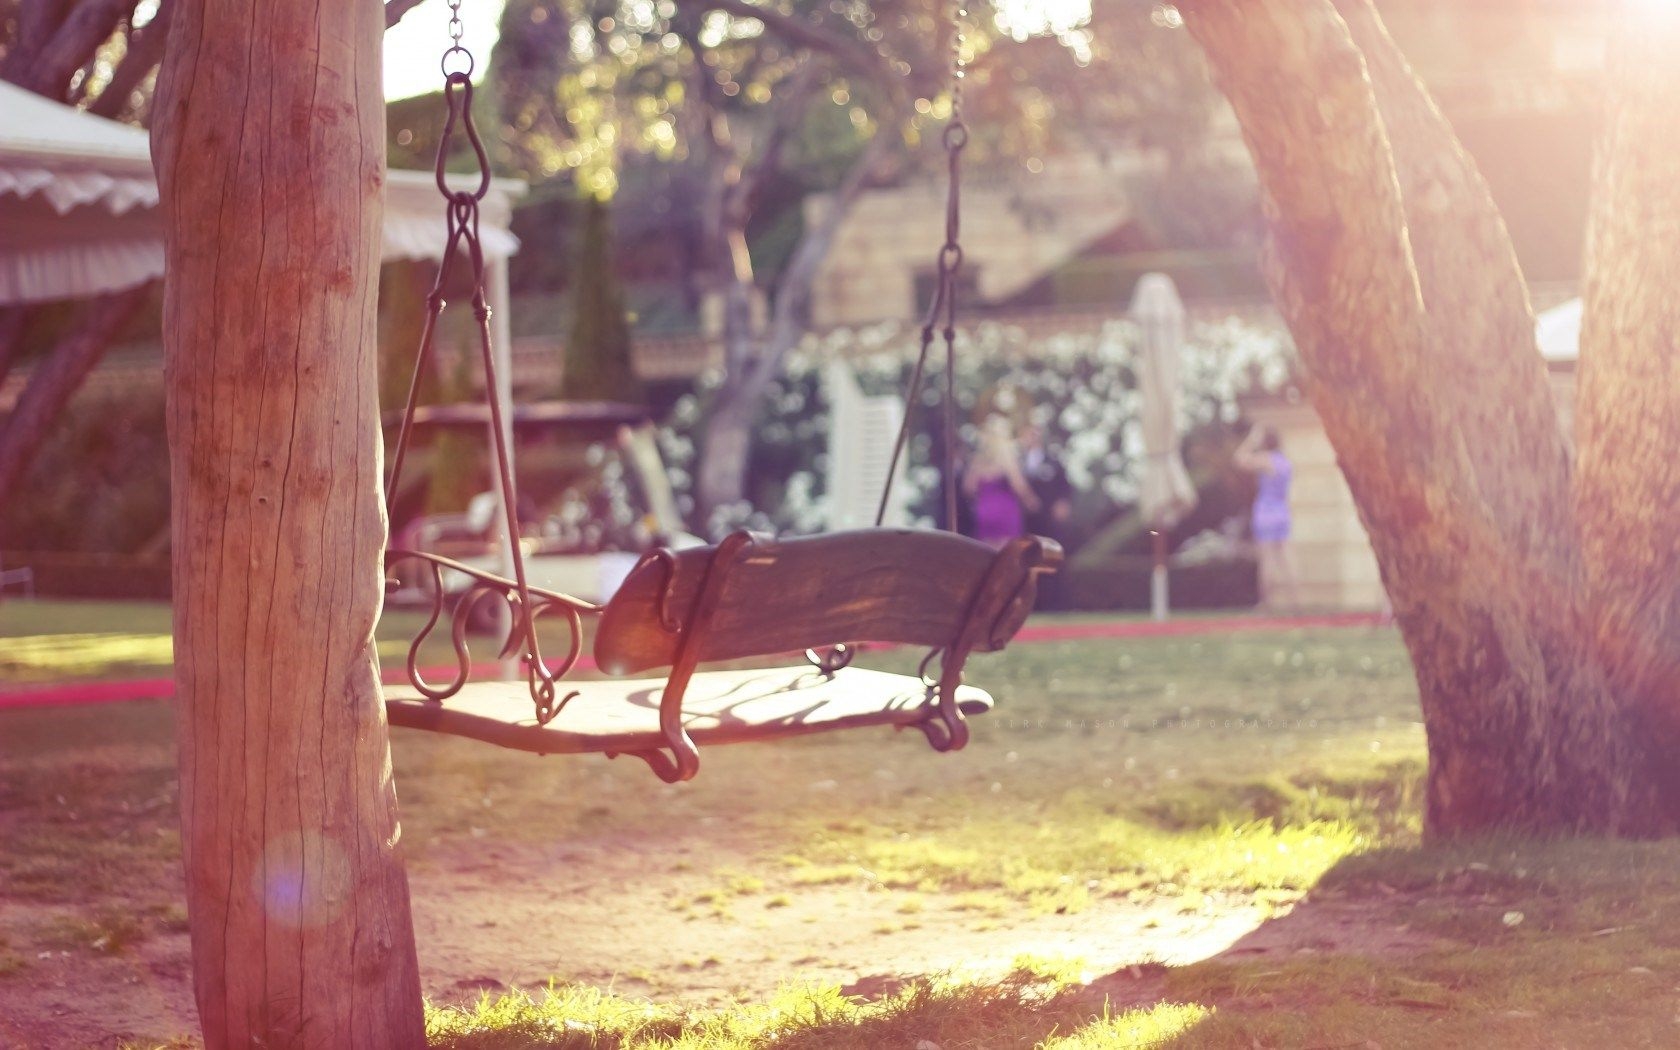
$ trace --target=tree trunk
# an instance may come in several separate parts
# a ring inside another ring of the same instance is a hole
[[[150,283],[108,295],[86,305],[85,313],[75,331],[55,345],[33,370],[11,413],[0,426],[0,504],[13,494],[54,422],[117,335],[148,297]]]
[[[779,373],[785,359],[804,334],[804,315],[823,261],[891,143],[890,134],[884,130],[873,135],[831,199],[828,212],[803,235],[779,279],[767,331],[761,335],[754,330],[752,304],[754,286],[749,265],[743,280],[738,267],[735,278],[726,289],[722,339],[725,352],[725,377],[706,416],[696,488],[703,522],[718,509],[740,501],[745,494],[752,433],[770,383]],[[739,217],[738,241],[745,256],[745,214]]]
[[[1527,638],[1522,659],[1535,673],[1515,683],[1533,692],[1539,730],[1549,759],[1538,768],[1567,795],[1559,816],[1566,826],[1630,830],[1650,826],[1650,791],[1635,759],[1638,749],[1603,671],[1586,644],[1579,537],[1572,505],[1572,452],[1536,340],[1527,287],[1505,224],[1481,174],[1383,26],[1372,0],[1334,0],[1367,64],[1394,156],[1405,209],[1408,242],[1418,274],[1430,335],[1419,351],[1453,382],[1437,384],[1471,449],[1474,492],[1487,503],[1487,519],[1524,575],[1512,613],[1523,620],[1515,635]],[[1430,801],[1474,796],[1452,783],[1463,764],[1450,760],[1455,753],[1484,751],[1486,703],[1505,706],[1526,701],[1496,692],[1489,697],[1443,698],[1432,730],[1441,760],[1432,765]],[[1446,831],[1451,823],[1444,813],[1431,825]]]
[[[373,634],[380,607],[384,523],[380,500],[374,328],[385,138],[380,72],[381,8],[377,3],[183,1],[178,5],[159,87],[154,145],[167,232],[165,343],[173,487],[174,613],[182,821],[197,1002],[208,1047],[418,1047],[424,1045],[422,1004]]]
[[[1186,0],[1179,5],[1234,108],[1259,173],[1268,228],[1267,278],[1298,346],[1308,392],[1331,440],[1372,543],[1418,678],[1431,755],[1426,827],[1434,835],[1470,834],[1495,828],[1622,831],[1628,821],[1630,745],[1604,686],[1576,660],[1573,568],[1567,510],[1567,448],[1549,404],[1508,240],[1470,163],[1363,5],[1345,4],[1372,53],[1376,92],[1359,48],[1328,0],[1280,7],[1223,0]]]
[[[723,318],[721,337],[725,362],[723,379],[708,407],[703,427],[696,481],[696,499],[700,527],[708,530],[712,516],[744,500],[746,493],[752,429],[756,423],[762,396],[762,384],[752,379],[759,369],[763,343],[754,320],[755,283],[749,277],[732,279],[722,288]]]
[[[1680,331],[1680,218],[1675,191],[1680,178],[1680,73],[1672,58],[1680,39],[1680,13],[1647,4],[1636,19],[1630,16],[1616,50],[1605,135],[1601,142],[1589,221],[1578,388],[1576,508],[1580,519],[1591,639],[1600,664],[1610,670],[1616,690],[1630,700],[1629,722],[1649,755],[1640,772],[1658,793],[1653,812],[1657,830],[1673,829],[1680,814],[1680,765],[1673,759],[1680,742],[1680,549],[1675,514],[1680,505],[1680,376],[1675,343]]]

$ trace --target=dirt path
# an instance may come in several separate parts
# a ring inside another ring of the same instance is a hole
[[[681,857],[658,858],[569,849],[565,858],[502,847],[474,870],[452,867],[415,872],[416,920],[424,964],[432,989],[539,986],[551,976],[663,1000],[715,1005],[734,999],[763,999],[787,981],[839,984],[859,994],[872,994],[901,976],[949,971],[974,976],[1002,974],[1020,954],[1083,959],[1093,973],[1105,973],[1137,961],[1186,962],[1216,954],[1259,925],[1263,909],[1243,901],[1209,901],[1207,907],[1183,914],[1171,903],[1105,902],[1075,914],[1003,915],[967,908],[960,900],[874,888],[866,878],[840,885],[771,885],[742,893],[722,894],[716,879],[683,871]]]
[[[1208,898],[1191,911],[1171,899],[1102,901],[1076,914],[1031,915],[970,909],[961,900],[875,888],[861,873],[854,883],[799,886],[783,880],[726,891],[709,865],[691,863],[682,850],[661,854],[601,839],[552,847],[497,844],[432,853],[415,864],[411,876],[426,994],[439,1001],[459,1001],[510,987],[539,991],[552,977],[666,1002],[700,1006],[767,997],[786,981],[841,984],[849,993],[869,997],[892,991],[908,976],[943,972],[978,977],[1001,975],[1021,955],[1081,960],[1093,981],[1145,962],[1183,964],[1227,952],[1345,951],[1377,954],[1413,950],[1420,944],[1385,917],[1392,901],[1329,903],[1274,922],[1279,914],[1245,900]],[[194,1030],[187,937],[180,932],[155,934],[113,955],[82,946],[31,954],[24,972],[0,978],[0,1047],[113,1046],[127,1038],[164,1039]],[[73,917],[67,910],[0,901],[0,935],[14,945],[27,944],[26,933]]]

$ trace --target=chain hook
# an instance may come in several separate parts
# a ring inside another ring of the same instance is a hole
[[[461,42],[465,32],[460,17],[461,0],[449,0],[451,16],[447,32],[452,43],[440,58],[446,118],[440,135],[435,163],[436,184],[444,200],[447,237],[433,290],[426,298],[427,313],[408,401],[395,449],[387,496],[388,509],[394,500],[412,430],[420,383],[432,351],[437,322],[444,307],[443,290],[456,259],[464,250],[472,281],[470,303],[476,324],[492,434],[491,443],[513,576],[507,601],[514,621],[502,653],[521,656],[538,724],[547,724],[570,697],[557,698],[556,675],[544,661],[536,632],[537,607],[533,602],[526,572],[507,429],[489,323],[490,313],[485,291],[486,260],[480,236],[480,204],[493,185],[489,156],[476,128],[472,111],[474,57]],[[469,189],[451,188],[446,168],[457,129],[466,135],[477,165],[477,184]],[[411,679],[421,684],[411,667]]]

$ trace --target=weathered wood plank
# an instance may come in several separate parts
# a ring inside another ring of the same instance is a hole
[[[684,695],[684,720],[688,733],[699,746],[771,740],[811,733],[868,726],[915,726],[933,713],[926,686],[915,677],[849,667],[828,678],[808,666],[779,668],[706,672],[693,676]],[[545,728],[534,725],[530,695],[523,681],[472,683],[445,703],[428,702],[409,687],[395,687],[386,692],[391,725],[461,736],[538,754],[625,753],[663,748],[669,744],[660,731],[660,703],[664,679],[611,679],[576,683],[580,694]],[[962,686],[957,698],[966,716],[990,711],[993,698],[978,688]]]
[[[795,651],[840,642],[886,642],[929,647],[952,644],[963,627],[982,584],[1000,557],[1015,559],[1021,568],[1015,575],[1030,610],[1034,572],[1059,560],[1059,548],[1031,537],[998,552],[981,542],[950,533],[893,529],[870,529],[778,541],[766,539],[753,544],[733,565],[712,568],[724,573],[721,596],[700,643],[698,659],[704,663]],[[707,574],[715,548],[705,547],[642,560],[605,609],[595,647],[596,662],[603,670],[620,675],[673,664],[680,636],[661,625],[661,602],[685,632],[692,626],[684,621]],[[999,638],[990,631],[973,647],[982,652],[1000,648],[1013,632],[1012,627]],[[979,615],[996,615],[989,607],[975,610]]]

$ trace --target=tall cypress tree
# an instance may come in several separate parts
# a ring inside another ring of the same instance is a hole
[[[607,400],[645,403],[646,393],[634,369],[629,322],[622,289],[611,264],[611,234],[607,201],[590,193],[579,201],[584,223],[573,278],[573,324],[565,345],[559,397],[568,400]]]
[[[488,453],[483,435],[444,428],[433,434],[430,445],[430,461],[425,508],[428,514],[458,513],[466,509],[471,499],[485,487],[484,469],[480,466]],[[475,395],[470,376],[469,356],[463,352],[448,371],[443,373],[435,403],[454,404],[470,400]]]

